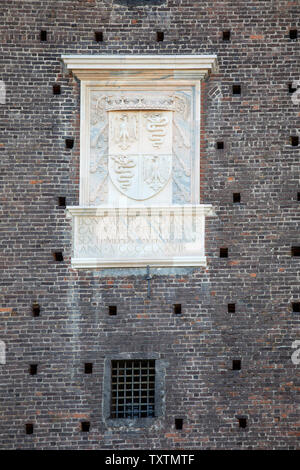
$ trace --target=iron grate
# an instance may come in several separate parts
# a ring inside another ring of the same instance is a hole
[[[155,360],[113,360],[111,366],[111,418],[125,418],[130,419],[151,417],[155,417]]]

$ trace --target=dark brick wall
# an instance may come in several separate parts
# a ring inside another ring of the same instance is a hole
[[[0,338],[7,344],[7,364],[1,366],[0,448],[127,449],[131,448],[238,449],[242,448],[293,449],[299,447],[299,367],[291,362],[292,342],[299,338],[299,313],[292,312],[291,302],[299,300],[299,258],[291,257],[291,246],[300,244],[299,219],[299,147],[290,147],[290,135],[299,135],[300,106],[292,103],[287,84],[299,79],[299,41],[289,40],[289,28],[299,27],[300,10],[298,1],[210,1],[168,0],[162,1],[98,0],[13,0],[1,3],[1,60],[0,79],[6,83],[7,104],[0,104],[1,151],[1,281]],[[125,271],[77,271],[70,268],[71,228],[64,209],[57,207],[57,197],[66,196],[68,205],[78,205],[79,125],[79,83],[62,68],[60,55],[74,54],[119,53],[218,54],[219,72],[206,81],[204,99],[205,139],[202,143],[202,202],[213,204],[218,217],[208,219],[206,241],[209,267],[190,270],[154,271],[151,283],[152,297],[148,300],[145,270]],[[122,353],[140,353],[141,357],[158,357],[166,363],[164,417],[152,427],[110,429],[103,420],[103,378],[105,358]],[[56,263],[51,254],[56,250],[63,250],[64,262]],[[32,317],[31,306],[35,301],[41,305],[40,317]],[[173,303],[182,303],[182,316],[175,317],[172,311]],[[174,430],[174,418],[184,418],[183,431]],[[65,137],[75,137],[73,150],[65,150]],[[242,96],[232,96],[232,84],[242,85]],[[219,258],[219,247],[229,247],[229,258]],[[108,305],[118,305],[118,316],[108,316]],[[94,363],[93,374],[84,374],[84,362]],[[90,433],[81,432],[81,421],[91,421]],[[232,192],[241,192],[241,204],[232,204]],[[241,371],[232,371],[232,359],[241,359]],[[94,31],[103,31],[104,42],[94,42]],[[25,435],[25,423],[34,423],[34,434]],[[38,375],[29,376],[28,367],[38,363]],[[48,42],[40,42],[40,29],[48,30]],[[222,41],[222,30],[231,30],[231,41]],[[156,43],[156,31],[165,31],[165,41]],[[61,84],[61,95],[52,95],[53,83]],[[247,429],[239,428],[238,417],[247,417]],[[227,303],[236,303],[236,313],[227,313]],[[225,150],[215,150],[217,139],[225,142]]]

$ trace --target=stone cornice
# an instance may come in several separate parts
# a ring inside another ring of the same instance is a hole
[[[194,205],[172,205],[168,206],[162,205],[148,207],[140,206],[121,207],[107,206],[90,207],[78,206],[67,206],[67,212],[71,215],[76,216],[93,217],[102,216],[106,214],[125,216],[126,215],[130,216],[138,214],[141,215],[152,215],[167,214],[192,215],[194,214],[206,216],[216,216],[212,205],[208,204],[196,204]]]
[[[183,79],[191,77],[191,73],[194,78],[202,79],[208,73],[217,71],[217,55],[120,55],[116,54],[114,55],[62,55],[61,58],[67,68],[73,72],[80,79],[92,80],[101,75],[106,76],[109,71],[111,75],[116,71],[129,75],[134,71],[146,72],[148,70],[155,74],[155,71],[169,71],[173,78],[179,78]]]

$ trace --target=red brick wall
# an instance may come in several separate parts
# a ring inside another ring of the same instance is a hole
[[[40,2],[13,0],[0,4],[1,60],[0,79],[6,83],[7,104],[0,104],[1,142],[1,262],[0,339],[6,342],[6,365],[1,365],[0,448],[33,448],[104,449],[139,448],[189,449],[298,448],[299,420],[297,416],[297,395],[299,391],[299,367],[291,362],[293,340],[299,339],[299,313],[292,312],[291,303],[299,300],[299,258],[290,257],[291,246],[300,244],[297,192],[299,188],[299,148],[290,146],[290,136],[299,134],[299,106],[292,103],[287,84],[299,79],[299,41],[289,40],[289,28],[299,27],[299,3],[286,1],[131,1],[45,0]],[[202,95],[201,200],[214,206],[217,216],[208,220],[206,231],[207,268],[152,270],[151,299],[147,299],[146,270],[77,271],[70,268],[71,228],[63,210],[57,206],[57,196],[66,196],[68,205],[77,205],[79,192],[79,83],[64,70],[60,58],[61,54],[94,54],[98,53],[218,54],[219,72],[204,82]],[[165,412],[159,428],[110,428],[103,419],[104,360],[120,353],[135,353],[145,357],[157,354],[167,365],[165,381]],[[51,253],[56,250],[63,250],[64,261],[56,264]],[[31,305],[36,301],[41,305],[40,317],[32,317]],[[91,421],[90,433],[80,432],[80,421]],[[242,84],[242,96],[231,96],[234,83]],[[65,150],[65,137],[76,138],[73,150]],[[172,306],[176,303],[182,303],[182,316],[174,317]],[[174,430],[174,418],[184,418],[183,431]],[[229,247],[229,258],[219,258],[219,247]],[[118,305],[118,316],[108,316],[108,305]],[[93,374],[84,374],[84,362],[94,363]],[[238,428],[239,416],[248,417],[247,429]],[[232,192],[241,192],[241,204],[232,204]],[[241,371],[232,371],[232,359],[241,359]],[[38,363],[38,375],[29,376],[28,366]],[[104,42],[94,42],[94,31],[103,31]],[[25,423],[34,423],[34,434],[25,435]],[[40,42],[40,29],[48,30],[48,42]],[[231,41],[222,41],[222,30],[231,30]],[[165,31],[165,41],[156,43],[156,31]],[[53,83],[61,84],[61,95],[52,95]],[[227,313],[227,303],[236,303],[236,313]],[[225,150],[216,150],[216,140],[224,140]]]

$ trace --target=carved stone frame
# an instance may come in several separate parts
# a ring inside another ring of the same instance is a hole
[[[89,118],[90,114],[90,95],[92,91],[101,90],[107,91],[114,90],[121,88],[123,92],[130,89],[134,89],[142,91],[149,90],[153,90],[153,82],[145,81],[118,81],[114,84],[104,85],[94,81],[81,81],[81,127],[80,134],[81,138],[80,145],[80,206],[89,206],[89,179],[90,157],[90,122]],[[194,135],[194,154],[192,172],[191,204],[200,204],[200,121],[201,117],[200,112],[200,82],[195,80],[173,80],[171,81],[162,79],[156,82],[159,89],[169,90],[173,90],[177,87],[184,86],[192,87],[195,95],[193,102],[195,107],[194,112],[194,127],[193,131]]]
[[[74,252],[79,242],[76,234],[80,223],[84,217],[103,217],[105,213],[111,215],[119,213],[119,208],[108,206],[89,206],[90,133],[90,95],[93,90],[126,90],[135,89],[145,90],[170,89],[174,90],[178,87],[191,87],[194,95],[193,102],[194,132],[193,166],[191,174],[191,199],[189,205],[164,204],[155,208],[163,213],[179,213],[183,208],[192,213],[196,212],[201,219],[199,237],[196,241],[199,246],[199,253],[187,256],[173,256],[169,259],[165,256],[151,261],[151,256],[146,259],[127,258],[121,259],[107,259],[107,257],[88,256],[72,257],[72,266],[76,268],[121,267],[136,267],[148,264],[155,266],[206,266],[206,260],[204,252],[205,215],[214,215],[211,205],[200,205],[200,106],[201,80],[210,72],[217,69],[216,56],[207,56],[193,55],[189,56],[143,55],[129,56],[111,55],[91,56],[62,56],[62,60],[66,65],[81,81],[80,168],[80,207],[68,207],[68,212],[73,216],[73,238]],[[145,208],[140,206],[135,208],[140,211],[140,215],[145,214]]]

